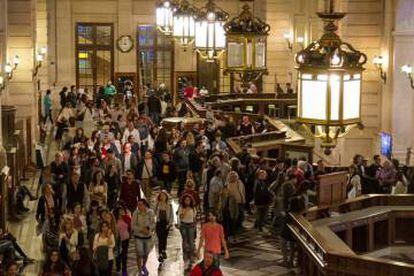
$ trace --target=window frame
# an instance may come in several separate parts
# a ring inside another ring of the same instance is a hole
[[[158,51],[170,51],[171,55],[170,74],[170,80],[167,86],[171,92],[174,90],[173,85],[173,81],[175,66],[175,61],[174,56],[175,46],[174,41],[166,37],[163,39],[170,40],[170,46],[163,44],[158,46],[159,36],[164,35],[159,32],[154,24],[138,24],[136,28],[136,38],[137,44],[136,50],[137,60],[137,78],[139,87],[141,88],[141,81],[140,70],[142,69],[140,65],[141,63],[141,59],[140,50],[153,50],[154,55],[153,64],[153,73],[152,86],[157,81],[158,77]],[[154,38],[153,45],[149,46],[141,46],[139,36],[140,34],[140,27],[145,27],[145,26],[153,28]],[[159,68],[164,70],[167,68],[163,67]],[[146,85],[145,83],[142,85]],[[153,87],[154,89],[157,87]]]
[[[97,60],[96,56],[98,51],[109,51],[111,56],[110,75],[110,80],[114,83],[114,66],[115,62],[114,57],[114,24],[112,23],[81,22],[77,22],[75,25],[75,56],[76,64],[75,62],[76,76],[76,85],[79,89],[80,86],[79,81],[80,81],[79,62],[79,52],[84,51],[93,51],[92,66],[92,76],[93,82],[92,86],[88,85],[82,85],[82,87],[92,87],[94,93],[101,84],[97,84]],[[97,36],[96,28],[101,26],[106,27],[110,27],[111,31],[110,38],[110,44],[104,45],[96,44]],[[92,32],[93,44],[79,44],[79,26],[92,26]]]

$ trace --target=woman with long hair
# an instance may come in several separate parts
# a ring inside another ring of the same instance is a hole
[[[97,201],[101,205],[106,205],[107,201],[107,195],[108,191],[107,184],[105,181],[104,175],[102,171],[99,170],[94,173],[92,181],[89,186],[90,199],[91,201],[93,200]]]
[[[99,272],[99,276],[104,276],[111,275],[113,266],[114,255],[115,239],[114,235],[110,228],[109,224],[105,220],[101,224],[99,233],[95,235],[93,246],[93,251],[95,258],[97,268]]]
[[[159,262],[162,263],[167,257],[166,250],[167,246],[167,242],[169,231],[174,220],[173,213],[173,208],[168,195],[167,191],[163,190],[158,194],[155,211],[156,219],[156,232],[158,240],[158,244]]]
[[[182,238],[182,243],[183,257],[185,262],[188,262],[189,267],[194,260],[195,254],[195,246],[196,224],[196,211],[194,207],[194,199],[189,195],[184,195],[181,200],[180,205],[178,211],[178,216],[180,231]]]
[[[40,275],[45,276],[49,276],[62,275],[67,276],[71,275],[70,271],[63,261],[62,262],[61,256],[58,249],[52,249],[48,255],[46,260],[42,268]]]
[[[74,226],[72,218],[68,217],[67,217],[63,220],[59,236],[59,247],[62,258],[67,264],[71,264],[75,258],[78,245],[79,241],[78,231],[74,228]]]

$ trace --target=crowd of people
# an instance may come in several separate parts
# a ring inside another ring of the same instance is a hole
[[[221,275],[220,261],[231,257],[231,248],[237,246],[248,215],[254,218],[254,227],[258,234],[265,232],[280,236],[284,265],[293,267],[295,257],[294,240],[286,226],[286,215],[289,211],[302,212],[314,203],[315,182],[326,170],[321,160],[315,167],[305,159],[277,159],[273,165],[251,151],[250,145],[244,144],[241,152],[233,155],[224,140],[229,137],[266,132],[267,127],[263,119],[253,123],[245,115],[239,123],[230,118],[218,116],[208,108],[205,125],[196,124],[189,128],[181,124],[169,129],[159,125],[163,117],[188,115],[189,111],[184,100],[174,109],[163,92],[148,89],[141,100],[134,97],[124,97],[121,103],[115,101],[116,89],[110,82],[94,95],[89,95],[86,90],[64,89],[59,93],[61,108],[55,121],[51,114],[52,103],[45,97],[45,124],[48,117],[55,125],[54,137],[59,149],[53,161],[43,169],[40,182],[42,193],[38,200],[36,216],[46,258],[40,275],[112,275],[114,271],[127,275],[130,243],[135,248],[134,257],[140,275],[148,275],[147,260],[155,247],[160,264],[168,259],[167,250],[170,233],[176,227],[180,230],[182,242],[182,251],[187,273],[192,276],[205,275]],[[373,165],[367,166],[361,156],[356,156],[350,170],[348,197],[354,197],[364,193],[397,193],[409,191],[408,179],[395,162],[385,161],[382,167],[380,157],[375,155]],[[10,254],[8,268],[14,269],[14,254]]]

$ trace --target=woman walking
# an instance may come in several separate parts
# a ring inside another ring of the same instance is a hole
[[[137,204],[137,208],[133,214],[132,223],[132,228],[135,239],[135,245],[137,257],[137,264],[140,275],[148,275],[148,271],[146,267],[147,260],[149,255],[152,250],[154,245],[152,236],[154,231],[155,225],[155,219],[154,212],[150,208],[149,203],[144,199],[140,199]]]
[[[185,262],[189,262],[189,267],[194,260],[195,246],[196,224],[196,212],[194,206],[194,199],[188,195],[184,195],[181,200],[181,203],[178,212],[179,223],[180,227],[180,231],[182,238],[182,243],[183,257]]]
[[[173,223],[173,209],[172,205],[169,200],[169,196],[166,190],[162,190],[158,196],[156,206],[155,212],[156,218],[156,232],[158,240],[158,248],[159,262],[162,263],[167,257],[166,251],[167,245],[167,240],[170,228]]]
[[[111,230],[108,223],[104,221],[101,223],[100,232],[95,235],[93,246],[93,251],[95,258],[97,268],[99,272],[98,276],[104,276],[111,275],[113,266],[114,254],[113,249],[115,246],[115,240],[114,235]]]

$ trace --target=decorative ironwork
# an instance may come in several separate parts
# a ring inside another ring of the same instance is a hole
[[[245,4],[242,9],[242,12],[225,24],[224,28],[226,32],[227,38],[226,68],[225,73],[233,73],[233,76],[238,76],[237,80],[241,82],[243,86],[247,86],[251,82],[257,82],[265,74],[267,74],[266,60],[267,38],[270,32],[270,25],[259,18],[254,16],[248,4]]]
[[[322,140],[321,146],[325,149],[325,154],[329,154],[336,145],[337,139],[346,135],[355,125],[362,129],[361,116],[361,93],[363,65],[367,62],[367,56],[348,43],[342,41],[336,33],[338,29],[336,21],[340,20],[347,14],[333,11],[334,0],[330,0],[330,10],[316,14],[324,21],[324,33],[321,38],[297,53],[295,59],[298,65],[296,69],[299,71],[298,82],[298,100],[299,104],[297,122],[303,123],[314,137]]]
[[[270,25],[265,22],[259,18],[254,16],[251,11],[249,5],[245,4],[242,9],[244,9],[239,16],[235,17],[227,23],[226,23],[224,27],[226,34],[231,35],[248,35],[248,34],[256,36],[268,36],[270,31]]]

